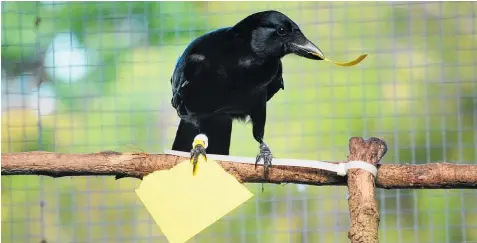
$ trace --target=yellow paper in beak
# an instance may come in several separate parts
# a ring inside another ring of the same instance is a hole
[[[358,64],[367,57],[367,54],[363,54],[354,60],[347,62],[336,62],[325,58],[324,60],[334,64],[338,66],[349,67],[349,66],[353,66]]]
[[[170,243],[184,243],[203,230],[215,222],[252,197],[253,195],[248,189],[236,180],[233,176],[229,174],[215,161],[208,159],[207,162],[201,162],[201,168],[196,175],[192,175],[191,171],[193,166],[189,160],[185,160],[169,170],[157,171],[144,177],[142,182],[136,192],[138,196],[145,206]]]

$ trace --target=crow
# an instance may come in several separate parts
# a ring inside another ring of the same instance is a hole
[[[312,60],[325,60],[324,55],[318,47],[305,37],[297,24],[284,14],[273,10],[254,13],[246,17],[233,26],[218,29],[203,35],[195,39],[187,46],[177,62],[171,78],[172,94],[171,102],[181,120],[171,149],[191,153],[191,160],[194,165],[193,175],[195,173],[198,157],[207,153],[225,155],[229,155],[233,119],[243,121],[249,118],[253,126],[253,137],[259,144],[259,153],[256,158],[255,168],[262,158],[264,162],[264,177],[267,179],[273,156],[270,149],[264,140],[266,117],[266,104],[280,89],[284,89],[281,58],[288,54],[295,54]],[[202,136],[205,142],[198,142],[194,139],[197,135]]]

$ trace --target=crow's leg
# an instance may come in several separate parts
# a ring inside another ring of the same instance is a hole
[[[271,151],[267,144],[263,140],[265,128],[266,116],[266,103],[265,103],[253,109],[250,115],[251,120],[253,124],[253,135],[255,140],[260,143],[259,147],[260,149],[259,153],[256,158],[255,167],[262,158],[264,162],[264,177],[268,179],[269,171],[270,167],[271,169],[273,156]]]
[[[201,156],[207,161],[206,152],[213,154],[224,155],[229,155],[230,144],[231,140],[232,126],[232,119],[226,116],[221,116],[217,115],[204,118],[200,118],[198,125],[198,130],[199,134],[194,139],[192,144],[191,157],[191,161],[193,164],[193,175],[196,175],[198,163]]]

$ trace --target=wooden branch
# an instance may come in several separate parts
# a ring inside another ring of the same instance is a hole
[[[348,184],[349,196],[348,201],[351,221],[351,225],[348,236],[352,243],[378,243],[378,238],[379,213],[375,197],[374,175],[365,170],[359,169],[350,169],[348,172]],[[349,146],[350,153],[348,157],[349,161],[357,160],[367,162],[375,166],[387,152],[387,146],[385,142],[377,138],[373,137],[366,141],[361,138],[354,137],[350,139]]]
[[[161,154],[129,153],[122,153],[110,151],[87,154],[69,154],[45,152],[2,153],[1,168],[2,175],[40,175],[56,177],[69,176],[96,176],[101,175],[114,176],[118,178],[129,177],[140,178],[156,170],[162,170],[169,169],[187,158],[177,156]],[[447,163],[432,163],[420,165],[392,165],[386,164],[378,165],[378,176],[376,182],[376,187],[389,189],[406,188],[425,188],[429,189],[448,188],[477,188],[477,165],[462,165]],[[263,166],[259,165],[256,171],[252,164],[224,162],[218,161],[223,167],[227,171],[240,181],[246,183],[292,183],[322,186],[323,185],[346,185],[346,177],[339,176],[335,173],[317,169],[291,166],[280,166],[276,165],[271,168],[268,181],[263,179]]]

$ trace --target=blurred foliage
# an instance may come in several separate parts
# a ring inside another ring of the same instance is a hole
[[[215,28],[232,25],[250,13],[267,9],[275,9],[285,13],[301,26],[303,32],[333,60],[350,60],[362,53],[370,54],[363,63],[353,68],[343,68],[290,56],[284,58],[285,90],[278,94],[269,105],[266,133],[266,139],[277,157],[329,160],[344,160],[348,154],[347,143],[350,136],[378,136],[388,141],[389,151],[382,163],[424,163],[442,161],[473,164],[477,159],[477,91],[476,74],[477,36],[475,32],[477,4],[470,2],[393,2],[120,2],[2,2],[2,83],[9,82],[3,71],[9,72],[13,64],[40,61],[38,53],[46,52],[57,33],[72,33],[78,38],[80,45],[95,53],[88,61],[89,72],[79,80],[71,82],[49,75],[45,81],[54,84],[56,112],[39,116],[37,110],[24,106],[2,110],[2,152],[15,152],[37,150],[77,153],[112,149],[119,151],[142,150],[153,153],[169,148],[175,133],[176,115],[170,106],[170,76],[178,56],[193,38]],[[134,194],[139,181],[133,179],[93,178],[67,178],[55,179],[33,176],[2,177],[2,242],[38,242],[43,231],[48,242],[145,242],[165,240]],[[345,199],[345,188],[309,187],[303,192],[291,185],[266,185],[263,195],[257,185],[246,185],[255,193],[255,197],[196,237],[197,242],[346,242],[348,225],[347,203]],[[466,190],[378,190],[377,198],[380,206],[380,237],[383,242],[449,242],[477,241],[477,212],[475,208],[476,192]],[[251,134],[251,125],[238,123],[234,126],[231,154],[254,157],[258,147]],[[124,20],[142,23],[132,30],[120,27]],[[42,199],[45,203],[42,219],[40,215]]]

